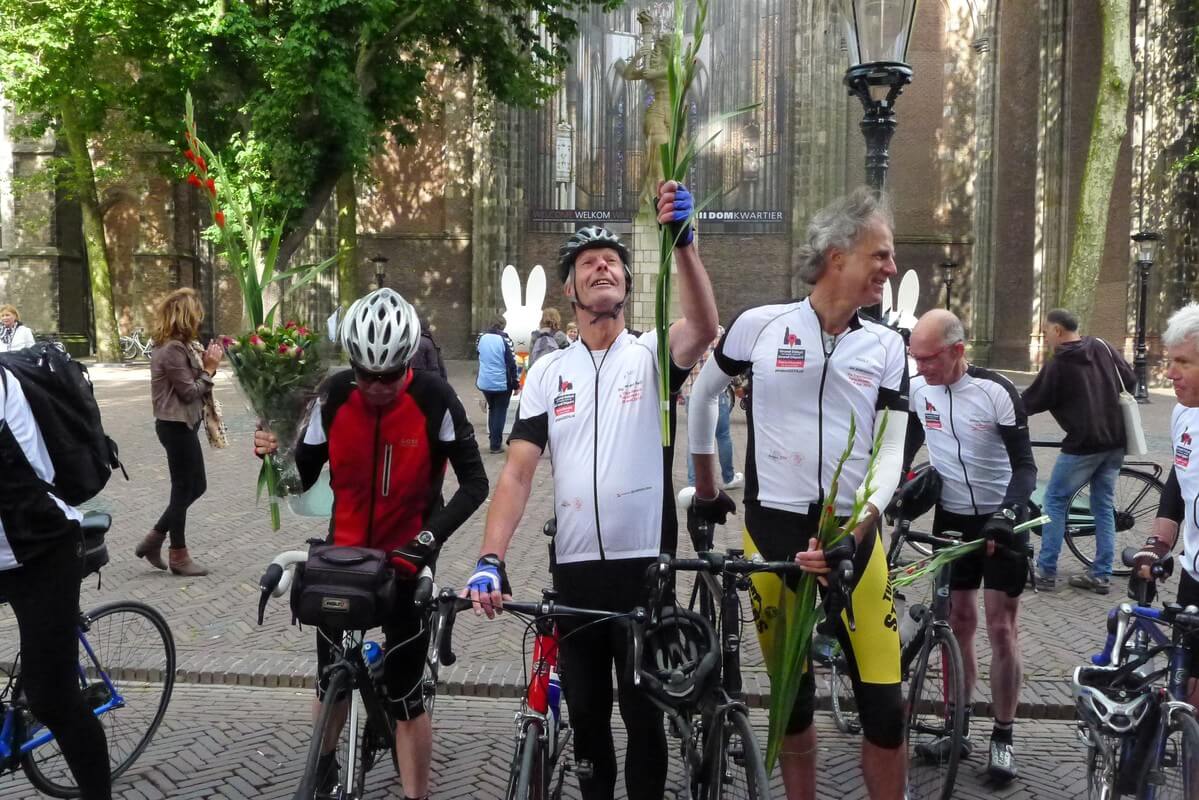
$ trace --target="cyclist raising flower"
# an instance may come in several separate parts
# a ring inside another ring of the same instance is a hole
[[[671,324],[668,342],[659,342],[654,331],[636,337],[626,331],[625,307],[631,290],[632,272],[628,250],[618,237],[602,227],[585,227],[575,232],[560,250],[559,276],[573,309],[581,336],[570,347],[541,356],[529,372],[505,463],[486,521],[482,554],[469,584],[471,599],[490,617],[502,608],[503,558],[527,504],[539,458],[547,444],[551,447],[557,529],[553,574],[560,601],[569,605],[624,612],[642,603],[645,571],[661,552],[673,552],[678,535],[671,483],[673,448],[662,448],[658,382],[666,379],[675,394],[716,333],[717,315],[711,289],[687,220],[693,204],[688,189],[672,181],[658,186],[658,222],[676,226],[675,261],[683,318]],[[562,620],[561,665],[577,760],[590,762],[593,769],[579,780],[584,800],[611,800],[616,784],[616,761],[611,730],[613,664],[617,665],[618,704],[629,735],[624,778],[629,799],[661,800],[664,793],[667,755],[662,713],[638,694],[625,667],[626,632],[614,623],[584,627]],[[658,347],[670,347],[670,375],[659,375]]]
[[[435,372],[410,370],[409,363],[419,347],[421,328],[415,309],[396,292],[383,287],[350,305],[339,334],[353,368],[330,376],[310,413],[309,422],[295,453],[305,490],[314,484],[327,461],[334,500],[330,537],[334,545],[370,547],[392,553],[392,563],[400,575],[414,576],[425,566],[433,563],[442,544],[486,499],[488,483],[472,427],[452,387]],[[400,595],[391,621],[385,625],[384,683],[396,721],[396,755],[406,798],[422,798],[428,796],[433,734],[420,689],[428,636],[411,600]],[[340,771],[332,749],[322,757],[319,786],[323,792],[337,787]],[[322,628],[317,636],[318,675],[332,659],[330,641],[340,641],[340,632]],[[255,452],[261,456],[274,452],[278,444],[273,434],[259,430],[255,435]],[[442,503],[441,491],[448,461],[460,485],[448,503]],[[331,735],[324,740],[334,747],[339,737]],[[319,684],[316,711],[323,690]]]

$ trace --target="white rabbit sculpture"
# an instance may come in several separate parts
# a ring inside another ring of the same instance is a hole
[[[501,277],[501,294],[505,304],[504,316],[506,323],[504,331],[512,340],[517,351],[521,353],[529,353],[531,333],[539,328],[546,288],[546,279],[542,265],[535,265],[530,272],[524,295],[523,304],[519,275],[514,265],[506,265]]]
[[[885,324],[895,326],[909,330],[914,326],[917,320],[916,309],[919,299],[919,281],[915,270],[909,270],[903,275],[898,291],[893,300],[891,285],[889,279],[885,282],[881,306],[882,320]]]

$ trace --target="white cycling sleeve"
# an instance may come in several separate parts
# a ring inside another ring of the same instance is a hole
[[[688,402],[688,436],[689,452],[697,454],[716,454],[715,432],[719,411],[718,403],[721,392],[726,390],[733,377],[723,372],[714,357],[709,357],[695,380]]]
[[[885,414],[886,426],[875,462],[872,484],[872,494],[866,499],[881,513],[890,501],[899,483],[901,474],[908,417],[908,412],[885,409],[880,411],[875,423],[880,425]]]

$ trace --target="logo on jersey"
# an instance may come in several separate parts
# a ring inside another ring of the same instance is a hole
[[[575,413],[575,394],[573,391],[573,383],[565,380],[560,374],[558,381],[558,392],[553,401],[555,418],[572,415]]]
[[[644,393],[643,389],[644,385],[644,381],[634,377],[634,373],[630,370],[624,374],[624,382],[617,390],[621,403],[626,404],[636,402],[642,399]]]
[[[1184,468],[1188,467],[1189,463],[1189,458],[1192,452],[1191,443],[1192,445],[1192,438],[1189,433],[1184,431],[1181,435],[1179,444],[1175,445],[1174,462],[1176,466]]]
[[[925,427],[929,429],[939,430],[943,429],[939,414],[936,408],[931,402],[926,399],[925,404],[926,407],[924,416],[925,420]]]
[[[803,371],[805,364],[805,349],[798,346],[802,343],[798,336],[790,331],[789,327],[786,327],[783,339],[783,346],[778,349],[776,356],[776,371]]]

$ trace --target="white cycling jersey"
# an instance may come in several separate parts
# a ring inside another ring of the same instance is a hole
[[[1199,453],[1195,452],[1195,441],[1199,440],[1199,409],[1177,404],[1173,410],[1171,424],[1174,471],[1184,508],[1184,516],[1179,529],[1179,538],[1182,543],[1181,559],[1184,568],[1192,577],[1199,581]]]
[[[542,355],[528,373],[511,439],[531,441],[544,449],[548,442],[552,459],[557,532],[555,540],[557,562],[563,564],[594,560],[657,557],[663,550],[663,516],[666,497],[660,413],[656,332],[649,332],[636,337],[623,331],[606,351],[590,351],[580,339],[567,348]],[[672,367],[671,388],[677,391],[688,371]]]
[[[727,377],[751,370],[752,384],[746,464],[745,502],[801,514],[809,513],[810,506],[823,501],[838,462],[848,443],[851,417],[857,424],[851,452],[843,468],[835,513],[849,515],[858,489],[863,484],[873,443],[876,412],[885,409],[906,414],[908,382],[903,338],[894,330],[855,314],[847,330],[826,347],[819,318],[807,299],[798,302],[754,307],[742,312],[731,324],[711,359]],[[692,453],[711,452],[711,431],[707,425],[691,427],[695,418],[688,422]],[[895,453],[894,475],[876,475],[888,497],[898,477],[899,453]],[[901,450],[903,430],[891,431]]]
[[[911,380],[910,407],[923,429],[931,463],[943,479],[939,505],[955,514],[980,515],[993,513],[1004,504],[1012,477],[1012,461],[1004,439],[1004,429],[1027,429],[1027,419],[1015,387],[1003,375],[970,365],[960,379],[951,385],[929,385],[922,376]]]

